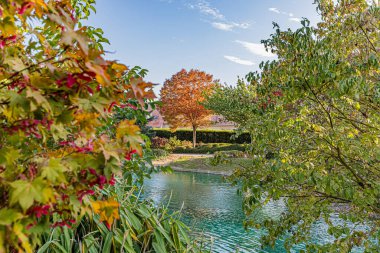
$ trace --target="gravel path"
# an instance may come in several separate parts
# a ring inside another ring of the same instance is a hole
[[[170,154],[170,155],[164,158],[153,161],[154,166],[164,166],[168,165],[173,162],[183,159],[187,159],[192,160],[190,159],[207,158],[212,158],[213,156],[214,155],[204,154]],[[216,171],[201,169],[189,169],[181,167],[175,166],[171,166],[171,167],[174,171],[185,172],[192,172],[199,173],[212,174],[219,175],[228,176],[232,173],[230,172],[220,171]]]
[[[153,161],[153,164],[159,166],[163,166],[167,165],[172,162],[182,159],[184,159],[189,158],[187,159],[196,158],[209,158],[213,157],[213,155],[205,154],[171,154],[166,157]]]

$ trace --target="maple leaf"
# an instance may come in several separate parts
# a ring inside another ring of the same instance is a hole
[[[94,213],[99,215],[100,221],[105,223],[109,230],[110,229],[114,221],[120,219],[119,212],[119,203],[114,199],[113,198],[103,201],[94,201],[91,203]]]
[[[143,140],[140,134],[140,128],[136,125],[135,124],[135,120],[125,120],[121,122],[120,122],[116,130],[116,139],[121,140],[129,144],[131,148],[136,150],[139,155],[142,155],[142,149],[141,145],[143,142]]]
[[[12,188],[10,199],[10,204],[12,205],[18,203],[20,204],[24,211],[31,207],[35,201],[39,202],[43,202],[51,198],[52,191],[47,191],[46,183],[40,177],[31,182],[23,180],[19,180],[15,181],[10,184]]]

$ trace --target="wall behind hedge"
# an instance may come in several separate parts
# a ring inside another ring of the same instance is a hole
[[[244,133],[235,138],[235,132],[227,130],[197,130],[197,142],[210,143],[237,143],[241,144],[246,143],[250,143],[251,141],[249,133]],[[177,130],[176,132],[172,132],[168,129],[154,128],[153,131],[155,136],[168,139],[176,136],[180,140],[185,140],[192,141],[192,130]]]

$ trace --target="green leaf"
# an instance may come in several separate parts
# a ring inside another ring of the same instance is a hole
[[[32,206],[35,201],[40,202],[49,198],[51,196],[46,195],[46,184],[40,177],[31,182],[23,180],[18,180],[11,183],[10,185],[12,188],[10,196],[10,204],[13,205],[19,203],[23,210],[25,211]]]
[[[22,218],[23,216],[22,214],[17,211],[18,210],[12,209],[3,208],[1,209],[0,210],[0,225],[9,225],[18,220]]]
[[[102,252],[106,253],[110,253],[111,251],[112,244],[113,238],[113,233],[111,232],[109,232],[103,240],[103,243]]]
[[[66,180],[64,174],[64,173],[66,170],[65,165],[64,167],[61,163],[61,159],[51,158],[49,161],[48,165],[41,168],[42,172],[40,177],[45,178],[54,183],[58,182],[58,183],[62,182],[66,182]]]

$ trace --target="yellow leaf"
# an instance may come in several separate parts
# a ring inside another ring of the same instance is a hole
[[[83,52],[84,53],[87,55],[88,53],[88,43],[85,36],[83,36],[80,32],[69,29],[68,30],[62,33],[62,42],[67,45],[72,46],[73,42],[73,41],[77,41],[79,46]]]
[[[117,139],[129,144],[131,149],[135,149],[140,156],[142,155],[142,149],[141,145],[143,142],[143,140],[141,136],[140,129],[136,124],[135,126],[135,120],[126,120],[121,122],[118,126],[116,130],[116,137]]]
[[[119,203],[114,199],[107,199],[109,200],[101,201],[94,201],[91,203],[94,213],[99,215],[100,219],[101,222],[105,221],[108,228],[110,228],[115,220],[120,219],[119,212]]]
[[[13,231],[18,238],[21,243],[22,246],[24,251],[30,253],[32,252],[32,248],[29,242],[28,238],[23,232],[23,228],[24,228],[22,224],[16,223],[13,227]]]
[[[41,105],[47,112],[51,112],[52,110],[49,102],[48,101],[39,91],[30,89],[31,88],[27,88],[26,92],[27,98],[31,98],[35,101],[37,105]],[[31,101],[31,105],[33,109],[33,104]]]
[[[139,136],[140,132],[140,128],[136,125],[135,124],[135,120],[125,120],[121,122],[120,122],[117,128],[116,134],[116,138],[119,139],[123,138],[125,136]]]
[[[111,84],[109,75],[106,72],[102,67],[98,65],[94,65],[89,62],[87,62],[86,65],[92,72],[96,74],[96,78],[97,82],[103,86],[107,86]]]
[[[4,63],[9,65],[12,70],[16,71],[20,71],[26,68],[23,62],[20,58],[16,57],[7,57],[6,59],[5,57]]]

